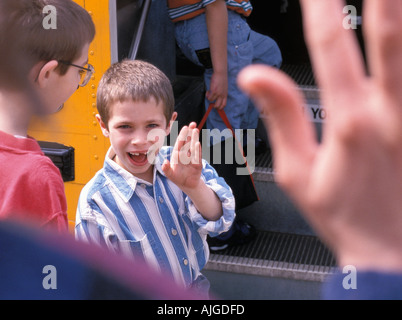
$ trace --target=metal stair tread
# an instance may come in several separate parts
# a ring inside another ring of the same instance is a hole
[[[327,276],[334,272],[336,265],[333,255],[319,239],[318,237],[307,235],[291,234],[267,231],[258,231],[256,239],[251,243],[240,246],[233,247],[217,253],[211,253],[209,261],[205,269],[210,270],[236,273],[270,277],[277,277],[300,280],[323,282]]]
[[[320,90],[317,86],[311,65],[305,64],[299,65],[285,64],[281,66],[281,70],[289,76],[295,81],[305,97],[307,105],[311,103],[318,104],[320,99]],[[269,150],[263,154],[256,156],[254,172],[253,173],[253,177],[255,181],[271,182],[275,182],[275,172],[273,168],[272,158],[270,150]]]

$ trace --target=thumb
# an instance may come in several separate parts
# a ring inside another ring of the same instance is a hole
[[[166,159],[165,159],[162,165],[162,171],[165,173],[166,177],[170,177],[171,173],[172,173],[172,169],[170,165],[170,161]]]
[[[212,102],[215,101],[216,98],[210,90],[209,89],[206,93],[206,97],[208,101]]]

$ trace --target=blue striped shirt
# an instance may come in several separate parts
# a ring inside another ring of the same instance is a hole
[[[179,283],[188,286],[199,276],[209,257],[209,250],[206,240],[207,234],[214,236],[229,229],[235,217],[235,204],[233,195],[229,187],[226,183],[207,162],[203,160],[203,168],[201,177],[207,186],[211,188],[222,202],[223,216],[217,221],[206,221],[197,210],[189,197],[185,194],[172,182],[166,178],[161,168],[165,158],[170,159],[172,147],[162,147],[158,155],[154,167],[154,180],[152,184],[137,178],[113,161],[114,152],[111,148],[105,158],[104,166],[84,188],[81,192],[77,211],[75,232],[77,239],[105,246],[114,251],[119,252],[132,258],[142,258],[157,270],[169,274]]]

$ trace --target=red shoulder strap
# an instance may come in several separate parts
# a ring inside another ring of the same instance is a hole
[[[246,157],[244,155],[243,147],[237,139],[233,127],[232,127],[228,118],[224,110],[223,109],[221,110],[217,110],[218,113],[227,127],[227,128],[231,130],[233,136],[238,145],[239,149],[242,151],[242,155],[244,159],[246,165],[254,188],[256,191],[256,189],[252,173],[248,165]],[[214,106],[214,103],[211,103],[203,117],[198,126],[198,129],[201,131],[208,117]],[[259,198],[258,196],[257,194],[257,198]]]
[[[221,110],[217,110],[218,113],[222,119],[227,128],[231,130],[233,135],[235,135],[234,129],[233,128],[230,123],[229,119],[228,119],[226,114],[224,110],[223,109]],[[200,122],[199,126],[198,124],[198,128],[200,131],[203,127],[208,117],[214,106],[214,103],[211,103],[208,108],[201,121]]]
[[[201,120],[198,126],[198,130],[201,131],[210,113],[212,109],[214,104],[211,103],[209,106],[209,107]]]

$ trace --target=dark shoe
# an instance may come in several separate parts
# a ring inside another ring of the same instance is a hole
[[[228,232],[222,234],[216,237],[209,237],[208,235],[207,241],[211,252],[216,252],[224,250],[232,246],[242,245],[248,243],[254,239],[256,235],[256,231],[254,227],[243,221],[238,219],[236,219],[231,228]]]
[[[257,156],[266,152],[267,150],[268,152],[268,148],[265,142],[261,139],[257,137],[255,141],[255,155]]]
[[[216,237],[212,237],[208,236],[207,239],[208,245],[211,252],[217,252],[222,251],[228,248],[229,247],[229,243],[227,241],[218,239]]]
[[[264,153],[269,149],[266,143],[260,138],[259,137],[255,137],[255,141],[254,145],[255,151],[255,156],[257,156]],[[247,151],[248,147],[247,142],[247,138],[246,134],[244,134],[243,141],[243,147],[244,155],[247,156]]]

